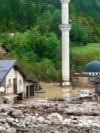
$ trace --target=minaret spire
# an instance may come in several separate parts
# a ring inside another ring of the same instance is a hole
[[[70,51],[69,48],[70,50],[69,45],[69,32],[71,28],[71,25],[69,23],[69,4],[70,0],[60,0],[60,1],[62,5],[62,24],[60,25],[60,29],[62,33],[62,86],[69,86],[70,84],[70,63],[69,54],[70,56],[69,51]]]

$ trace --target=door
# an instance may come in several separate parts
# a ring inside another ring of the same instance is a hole
[[[29,93],[28,90],[28,85],[26,88],[26,97],[27,99],[29,94],[27,93]]]
[[[14,94],[17,94],[17,78],[14,78],[13,80],[13,84]]]

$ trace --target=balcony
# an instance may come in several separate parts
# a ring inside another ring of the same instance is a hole
[[[71,24],[63,24],[59,25],[60,30],[70,30],[71,28]]]

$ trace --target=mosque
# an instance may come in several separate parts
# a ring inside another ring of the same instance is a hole
[[[72,76],[72,82],[75,87],[77,86],[88,87],[92,87],[98,89],[100,88],[100,61],[96,60],[92,61],[91,61],[87,63],[84,67],[82,72],[80,73],[76,73],[73,75]]]

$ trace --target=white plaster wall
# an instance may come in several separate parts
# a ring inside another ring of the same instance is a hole
[[[5,80],[6,86],[5,85],[6,89],[6,94],[10,94],[15,92],[14,91],[13,84],[14,86],[13,79],[16,78],[17,78],[17,93],[20,93],[24,91],[24,84],[23,77],[19,71],[16,71],[13,67],[6,76]],[[11,79],[11,84],[9,87],[9,79]],[[22,84],[19,83],[19,81],[20,79]]]
[[[17,82],[17,93],[25,92],[24,91],[24,83],[23,78],[20,72],[18,71],[16,72]],[[20,81],[21,79],[21,84],[19,83]]]
[[[10,93],[14,93],[13,86],[13,80],[16,76],[16,74],[14,68],[12,68],[9,72],[6,77],[6,83],[5,81],[6,85],[6,94]],[[11,85],[9,87],[9,79],[11,79]]]

